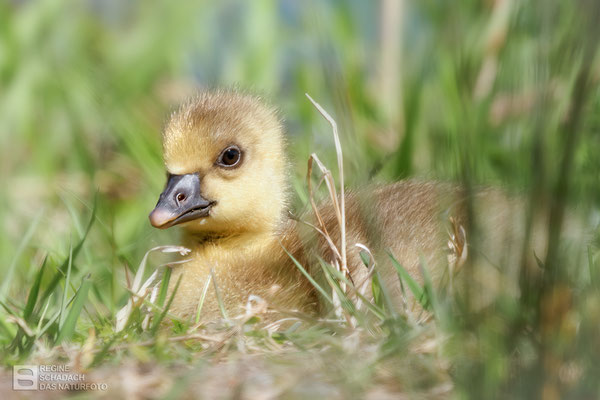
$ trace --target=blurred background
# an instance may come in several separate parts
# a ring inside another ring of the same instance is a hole
[[[83,236],[97,195],[97,219],[77,261],[79,271],[94,271],[93,297],[112,313],[125,303],[124,267],[136,266],[150,246],[175,243],[174,233],[153,231],[146,219],[165,182],[159,134],[170,112],[187,96],[206,87],[236,86],[260,94],[280,109],[287,129],[296,208],[306,201],[304,183],[307,157],[314,151],[334,170],[335,151],[330,129],[303,94],[310,93],[339,123],[346,164],[346,182],[351,186],[370,181],[392,181],[409,176],[500,186],[545,202],[558,198],[598,227],[600,199],[600,63],[597,53],[600,15],[595,1],[539,1],[493,0],[451,2],[435,0],[327,1],[273,0],[202,2],[92,0],[75,2],[64,0],[0,1],[0,266],[2,295],[23,298],[45,254],[51,263],[60,263]],[[507,381],[507,353],[499,352],[497,370],[483,381],[492,388]],[[589,250],[590,271],[598,261],[599,238],[596,232]],[[480,363],[469,364],[457,374],[467,384]]]

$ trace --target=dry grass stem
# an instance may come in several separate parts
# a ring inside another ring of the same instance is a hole
[[[159,246],[153,248],[146,252],[139,266],[131,286],[128,285],[127,290],[132,294],[125,306],[116,313],[116,318],[115,332],[121,332],[125,327],[133,310],[141,305],[150,291],[148,289],[156,280],[158,269],[154,271],[151,275],[143,284],[141,283],[145,272],[149,254],[156,251],[160,251],[163,253],[178,253],[183,256],[189,254],[191,250],[181,246]],[[150,301],[152,304],[156,299],[156,293],[159,287],[155,286],[152,291],[153,295]],[[147,327],[150,318],[145,318],[142,324]],[[188,260],[178,261],[170,264],[177,264],[189,261]]]
[[[344,182],[343,163],[343,155],[336,122],[310,95],[305,94],[322,116],[328,121],[332,128],[336,150],[340,183],[340,190],[339,201],[337,195],[335,183],[330,170],[326,168],[315,153],[311,154],[308,162],[307,177],[307,184],[311,206],[320,228],[319,232],[325,237],[334,255],[331,264],[349,280],[353,279],[351,278],[347,265],[346,237],[345,204]],[[340,242],[339,249],[333,242],[318,209],[314,196],[311,179],[313,160],[318,165],[322,175],[322,179],[326,184],[329,194],[337,219],[340,232]],[[333,287],[332,290],[332,297],[334,304],[335,311],[338,316],[344,315],[348,323],[353,326],[352,318],[348,313],[343,311],[339,297]],[[338,282],[344,294],[347,292],[347,284],[343,281]]]

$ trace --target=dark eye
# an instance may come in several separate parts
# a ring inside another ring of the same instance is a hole
[[[241,158],[241,153],[240,149],[236,146],[230,146],[223,151],[220,156],[217,162],[220,165],[226,167],[231,167],[236,166],[239,162]]]

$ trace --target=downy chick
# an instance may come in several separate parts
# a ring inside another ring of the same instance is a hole
[[[313,313],[320,309],[316,290],[295,265],[286,251],[308,268],[318,265],[318,257],[330,262],[334,253],[325,239],[306,224],[289,218],[288,203],[287,163],[283,130],[276,111],[263,103],[259,98],[231,91],[214,91],[203,93],[184,104],[171,117],[163,133],[164,162],[168,173],[168,181],[156,207],[149,216],[152,226],[163,229],[176,225],[183,227],[183,245],[191,249],[190,261],[174,267],[170,282],[170,292],[183,274],[170,311],[184,319],[195,315],[207,279],[212,279],[203,303],[202,320],[213,320],[221,315],[220,302],[229,316],[240,314],[250,295],[258,296],[277,308]],[[426,264],[434,283],[449,275],[448,265],[457,269],[467,258],[465,197],[460,188],[452,185],[432,182],[404,181],[346,194],[346,238],[350,276],[357,286],[369,279],[368,269],[361,259],[357,243],[368,247],[375,255],[380,273],[391,296],[398,305],[406,302],[397,274],[386,252],[390,252],[417,281],[422,281],[421,265]],[[484,213],[485,223],[500,233],[489,236],[489,243],[498,243],[501,230],[495,228],[522,215],[508,206],[491,213]],[[339,249],[340,232],[335,211],[330,204],[324,203],[319,210],[325,228]],[[506,199],[495,192],[483,192],[482,196],[504,204]],[[510,235],[512,247],[520,249],[518,236]],[[316,224],[313,216],[307,214],[300,218]]]
[[[316,310],[317,300],[311,286],[291,264],[279,241],[296,248],[297,234],[284,223],[287,203],[286,159],[281,125],[274,109],[264,106],[257,98],[230,91],[204,92],[185,104],[170,118],[163,135],[164,162],[168,173],[167,185],[150,217],[153,226],[164,229],[181,223],[183,230],[183,244],[192,250],[190,262],[175,268],[170,280],[172,289],[180,274],[184,274],[171,307],[171,312],[184,318],[194,314],[207,279],[213,279],[203,304],[202,315],[205,321],[220,316],[219,297],[231,315],[236,315],[252,294],[272,301],[280,307],[305,311]]]

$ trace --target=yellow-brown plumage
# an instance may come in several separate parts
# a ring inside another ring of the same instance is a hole
[[[194,177],[204,203],[193,211],[203,215],[180,224],[184,230],[183,244],[192,250],[189,262],[175,267],[171,279],[171,291],[179,276],[183,277],[171,307],[171,312],[184,318],[194,315],[204,286],[212,271],[222,300],[229,315],[240,314],[250,295],[258,295],[277,308],[315,312],[320,309],[314,288],[302,275],[282,248],[286,249],[308,268],[316,264],[317,256],[330,260],[331,250],[325,241],[312,228],[289,218],[287,211],[288,190],[286,168],[285,142],[281,125],[275,111],[264,104],[259,98],[230,91],[203,92],[185,104],[171,118],[163,134],[164,160],[169,175]],[[346,206],[348,265],[353,281],[359,284],[367,275],[367,269],[361,261],[356,243],[367,245],[376,256],[381,273],[391,294],[400,305],[401,289],[396,274],[385,252],[390,251],[417,280],[421,281],[420,261],[424,259],[435,282],[439,282],[447,272],[449,256],[451,265],[458,266],[466,248],[461,228],[465,226],[464,195],[459,188],[448,184],[427,182],[403,181],[391,185],[367,188],[347,194]],[[176,198],[178,190],[167,187],[151,217],[152,224],[158,227],[167,227],[179,222],[173,219],[186,210],[168,213],[161,208],[165,200],[181,206]],[[483,213],[483,220],[497,232],[506,232],[496,228],[521,215],[509,207],[493,213]],[[319,210],[335,244],[339,245],[340,236],[334,211],[330,205],[324,204]],[[208,321],[220,315],[216,293],[212,285],[208,289],[201,318]],[[224,151],[229,148],[239,149],[241,155],[237,165],[232,167],[221,164]],[[512,235],[502,239],[490,234],[489,241],[501,240],[505,249],[512,245],[518,261],[519,239]],[[504,203],[504,197],[493,191],[484,191],[478,196]],[[453,231],[461,249],[452,251],[449,241]],[[308,213],[300,218],[313,221]],[[182,196],[183,202],[192,200]],[[489,280],[488,274],[482,280]]]

